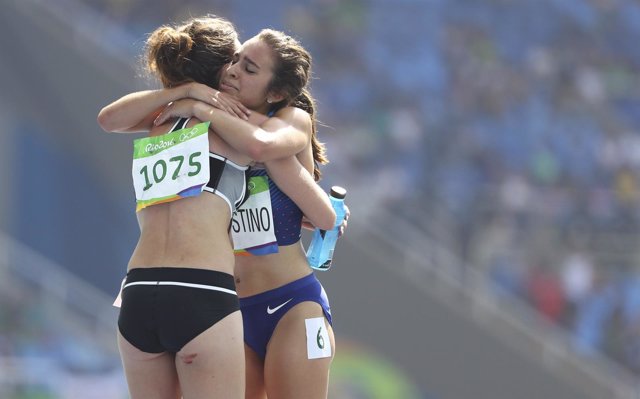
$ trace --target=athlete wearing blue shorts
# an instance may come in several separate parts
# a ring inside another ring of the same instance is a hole
[[[235,242],[246,242],[249,235],[256,237],[254,247],[237,250],[237,262],[243,265],[244,257],[252,256],[274,258],[281,247],[288,247],[298,244],[301,238],[302,210],[285,194],[278,187],[268,176],[265,169],[253,168],[249,172],[249,185],[254,191],[248,202],[239,209],[232,222],[232,230]],[[243,317],[245,344],[255,351],[261,359],[265,359],[268,344],[279,321],[293,307],[303,302],[312,302],[318,304],[322,310],[322,314],[331,326],[332,321],[330,305],[325,290],[312,272],[307,268],[306,275],[273,289],[240,298],[240,306]],[[264,190],[256,192],[255,187],[262,182]]]

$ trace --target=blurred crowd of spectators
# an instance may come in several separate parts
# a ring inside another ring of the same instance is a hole
[[[6,288],[0,294],[0,397],[7,399],[60,399],[76,397],[99,399],[116,399],[126,397],[126,387],[120,366],[118,354],[96,346],[96,342],[83,335],[81,330],[74,331],[63,317],[64,313],[57,312],[47,297],[32,289],[16,290],[8,294]],[[9,276],[3,275],[5,285],[15,283]]]
[[[211,11],[229,18],[249,35],[268,25],[293,33],[313,52],[316,75],[312,90],[319,101],[320,119],[328,125],[319,133],[328,146],[331,163],[326,169],[326,182],[367,185],[380,202],[394,208],[403,207],[408,215],[428,214],[432,203],[445,208],[452,222],[441,227],[452,230],[446,236],[468,264],[483,270],[501,287],[529,301],[547,317],[574,332],[576,349],[585,354],[601,350],[640,373],[640,268],[636,248],[639,229],[640,105],[640,3],[633,0],[418,0],[386,1],[336,0],[274,1],[251,5],[249,10],[231,1],[194,2],[188,7],[170,2],[112,0],[98,3],[88,1],[139,37],[161,23]]]

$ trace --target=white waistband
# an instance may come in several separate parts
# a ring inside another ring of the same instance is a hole
[[[230,294],[237,295],[236,291],[220,287],[207,285],[189,283],[170,281],[137,281],[128,283],[123,286],[123,289],[130,286],[139,285],[163,285],[180,286],[194,288],[205,289],[222,292]]]

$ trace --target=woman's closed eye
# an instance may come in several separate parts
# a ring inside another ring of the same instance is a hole
[[[243,70],[250,74],[256,74],[257,72],[256,68],[255,67],[252,63],[245,60],[243,63]],[[235,53],[231,61],[231,65],[234,65],[240,62],[240,55]]]

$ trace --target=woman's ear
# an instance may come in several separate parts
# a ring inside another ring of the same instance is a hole
[[[285,97],[285,96],[278,93],[271,92],[267,97],[267,101],[269,104],[273,104],[278,103],[286,98]]]

